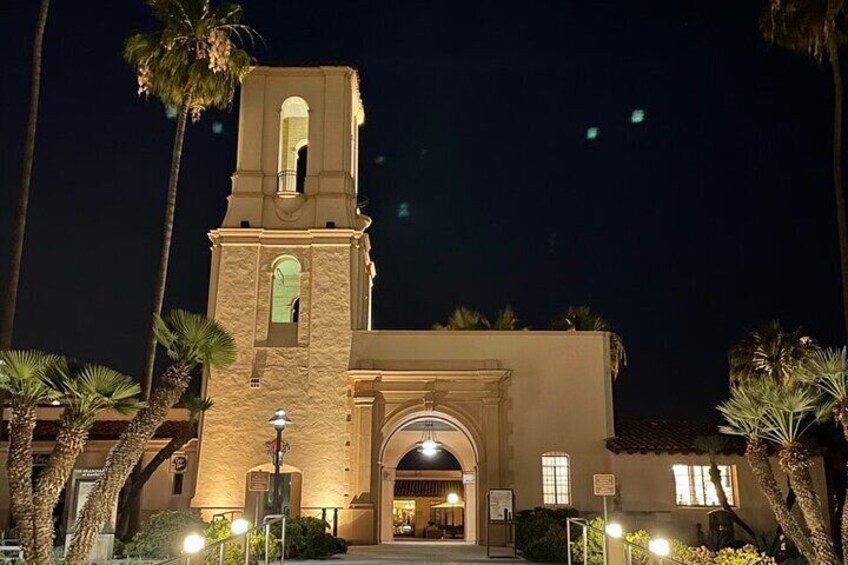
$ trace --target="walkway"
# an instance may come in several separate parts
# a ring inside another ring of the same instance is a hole
[[[400,542],[368,546],[351,546],[346,554],[331,558],[330,562],[336,561],[348,563],[356,563],[366,565],[381,565],[387,563],[439,563],[448,564],[471,563],[492,563],[496,565],[503,563],[519,563],[524,561],[517,559],[510,559],[504,558],[492,559],[486,558],[486,547],[482,546],[453,542]],[[509,550],[505,548],[492,548],[495,555],[508,554]],[[297,563],[321,563],[327,565],[328,560],[323,561],[305,561]]]

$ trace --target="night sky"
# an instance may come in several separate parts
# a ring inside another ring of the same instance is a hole
[[[757,30],[757,2],[682,2],[584,1],[500,3],[380,0],[307,2],[244,0],[245,19],[266,38],[256,57],[265,65],[347,64],[359,68],[367,119],[361,135],[361,192],[374,223],[370,231],[378,272],[374,297],[375,329],[427,328],[462,303],[494,316],[499,307],[511,303],[525,323],[540,329],[569,304],[588,304],[619,329],[631,361],[615,385],[618,415],[707,415],[726,394],[726,350],[749,329],[772,318],[804,328],[827,345],[841,341],[837,242],[830,171],[831,89],[829,69],[765,43]],[[158,102],[138,99],[134,75],[120,57],[125,35],[155,26],[142,0],[53,1],[46,36],[41,112],[16,335],[17,347],[37,347],[111,365],[131,374],[141,373],[174,125]],[[237,104],[232,112],[210,112],[187,132],[166,306],[205,311],[209,264],[207,232],[222,221],[235,160]],[[0,3],[0,186],[0,269],[6,269],[26,118],[31,43],[38,1],[10,0]],[[632,110],[646,111],[644,123],[630,124]],[[600,127],[599,138],[587,141],[586,129]]]

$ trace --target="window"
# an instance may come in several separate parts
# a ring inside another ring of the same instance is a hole
[[[673,466],[673,472],[675,483],[675,489],[676,505],[681,506],[719,506],[718,496],[709,475],[710,465],[690,465],[678,464]],[[736,497],[734,475],[734,466],[719,465],[722,486],[729,503],[734,506],[736,505]]]
[[[296,96],[285,99],[280,110],[280,122],[278,164],[278,193],[294,194],[303,192],[306,174],[309,128],[309,107],[305,100]]]
[[[178,495],[182,495],[183,491],[183,480],[184,474],[174,474],[173,477],[172,491],[172,495],[176,496]]]
[[[543,500],[544,505],[566,505],[570,504],[570,465],[569,456],[563,452],[546,452],[542,456]]]
[[[300,264],[295,258],[287,256],[277,262],[273,271],[271,317],[272,324],[297,322],[299,315],[300,280],[301,270]]]

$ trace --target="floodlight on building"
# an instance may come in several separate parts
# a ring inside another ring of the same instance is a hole
[[[244,518],[240,518],[233,521],[231,525],[231,531],[233,535],[240,535],[246,533],[250,528],[250,522]]]
[[[611,523],[607,524],[605,528],[605,531],[607,535],[613,538],[618,539],[622,538],[624,532],[622,525],[611,521]]]
[[[460,499],[458,494],[452,492],[447,495],[447,502],[453,505],[457,504],[458,503]]]
[[[431,457],[437,454],[441,449],[441,443],[437,441],[432,422],[426,421],[424,430],[421,441],[419,441],[417,450],[424,455],[428,457]]]
[[[188,555],[194,554],[202,550],[205,546],[205,538],[201,535],[193,533],[186,536],[183,543],[183,551]]]
[[[648,547],[650,552],[660,557],[664,557],[668,556],[671,552],[670,544],[668,540],[661,538],[657,538],[649,540],[649,545]]]

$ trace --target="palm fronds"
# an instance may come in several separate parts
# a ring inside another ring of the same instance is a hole
[[[57,393],[50,385],[46,377],[48,371],[62,359],[58,356],[35,350],[10,350],[0,352],[0,389],[10,394],[13,403],[29,406],[33,406],[56,399]]]
[[[235,342],[228,332],[214,320],[183,310],[173,310],[164,317],[156,315],[154,319],[154,330],[157,340],[165,349],[172,360],[190,366],[201,364],[219,368],[226,367],[235,360],[236,351]]]
[[[772,321],[746,334],[741,342],[730,349],[728,356],[731,385],[736,386],[765,378],[780,381],[786,381],[802,373],[805,365],[814,354],[819,351],[819,347],[813,339],[798,330],[789,332],[777,321]]]

